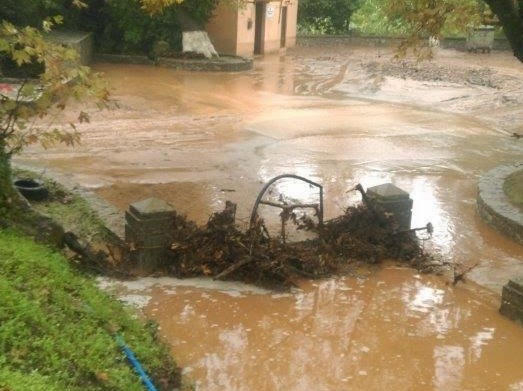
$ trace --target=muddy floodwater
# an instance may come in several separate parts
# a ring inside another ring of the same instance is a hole
[[[383,269],[362,270],[352,276],[303,283],[298,291],[290,294],[273,294],[241,285],[187,282],[180,284],[168,279],[149,279],[123,284],[111,284],[125,301],[146,306],[145,314],[159,323],[160,331],[170,345],[179,362],[202,390],[483,390],[523,390],[523,367],[521,363],[521,348],[523,344],[523,329],[498,315],[496,298],[487,293],[448,286],[438,277],[417,275],[413,270],[387,264]]]
[[[201,390],[375,390],[387,389],[436,390],[523,390],[522,328],[502,318],[497,312],[501,287],[510,277],[523,274],[523,248],[499,235],[479,220],[475,209],[478,178],[485,172],[499,164],[523,162],[523,141],[509,137],[512,132],[521,132],[523,121],[523,66],[507,53],[476,55],[440,50],[432,64],[391,63],[391,52],[382,48],[302,47],[281,56],[268,56],[255,60],[255,70],[239,74],[191,73],[144,66],[95,64],[110,82],[120,109],[96,114],[90,124],[82,124],[83,142],[74,149],[59,147],[47,150],[32,146],[17,160],[21,163],[65,175],[83,187],[90,188],[122,211],[131,203],[150,196],[165,199],[191,218],[203,224],[212,212],[223,208],[226,199],[237,202],[239,223],[245,223],[261,185],[278,174],[293,173],[309,178],[324,185],[326,218],[334,217],[359,199],[357,193],[346,192],[360,182],[367,187],[390,181],[409,192],[414,201],[413,227],[433,223],[435,236],[424,245],[464,269],[472,267],[465,284],[451,285],[448,277],[425,276],[395,264],[355,271],[348,276],[318,281],[304,281],[294,293],[280,295],[244,286],[148,279],[131,284],[112,283],[121,295],[141,303],[146,315],[158,322],[177,359]],[[311,191],[292,182],[282,183],[276,191],[294,199],[309,199]]]

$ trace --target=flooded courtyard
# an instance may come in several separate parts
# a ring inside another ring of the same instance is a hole
[[[281,295],[241,285],[147,279],[131,283],[112,283],[124,297],[139,297],[146,315],[160,324],[160,333],[171,346],[173,353],[201,390],[366,390],[370,389],[455,390],[523,390],[523,370],[519,355],[523,341],[523,329],[498,315],[500,289],[510,277],[523,274],[523,248],[494,232],[475,214],[478,177],[497,165],[521,161],[523,141],[509,137],[523,122],[523,66],[507,53],[476,55],[440,50],[431,65],[406,62],[397,66],[390,62],[392,51],[381,48],[300,48],[281,56],[257,58],[254,71],[239,74],[193,73],[135,65],[95,64],[110,82],[120,109],[94,115],[90,124],[81,125],[82,144],[76,148],[28,149],[17,160],[25,165],[57,172],[94,191],[123,212],[130,203],[152,196],[171,202],[178,211],[202,224],[228,200],[238,203],[238,220],[246,224],[254,201],[264,182],[282,173],[292,173],[309,178],[324,185],[326,218],[332,218],[359,200],[358,195],[346,192],[360,182],[367,187],[390,181],[409,192],[414,201],[413,226],[421,226],[430,221],[435,226],[434,238],[424,245],[464,268],[473,267],[465,284],[452,285],[448,277],[425,276],[393,263],[374,268],[356,269],[348,276],[316,281],[303,281],[295,292]],[[280,190],[294,198],[307,197],[304,190],[290,185]]]

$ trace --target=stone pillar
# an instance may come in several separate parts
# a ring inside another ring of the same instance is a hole
[[[173,207],[172,207],[164,201],[154,198],[150,198],[130,205],[129,211],[125,214],[126,223],[125,228],[125,240],[131,247],[131,260],[135,261],[138,268],[144,271],[153,271],[161,264],[165,257],[172,240],[172,226],[176,213]]]
[[[501,314],[523,325],[523,277],[511,279],[502,289],[502,297],[500,311]]]
[[[368,188],[366,193],[369,201],[375,205],[377,211],[381,211],[385,213],[392,213],[398,225],[397,229],[401,231],[411,229],[411,223],[413,201],[408,193],[401,189],[390,183],[388,183]]]

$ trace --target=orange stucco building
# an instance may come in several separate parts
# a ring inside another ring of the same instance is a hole
[[[265,0],[253,0],[238,8],[234,7],[229,4],[222,2],[217,6],[213,16],[206,26],[206,30],[217,51],[222,54],[228,54],[246,56],[276,52],[283,48],[295,46],[296,40],[296,35],[298,0],[279,0],[275,1]]]

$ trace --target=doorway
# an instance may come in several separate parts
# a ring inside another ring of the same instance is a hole
[[[255,35],[254,50],[254,54],[263,54],[264,48],[265,23],[266,4],[265,2],[257,1],[255,4]]]
[[[280,44],[280,48],[282,48],[286,47],[286,40],[287,20],[287,6],[285,6],[281,8],[281,33]]]

